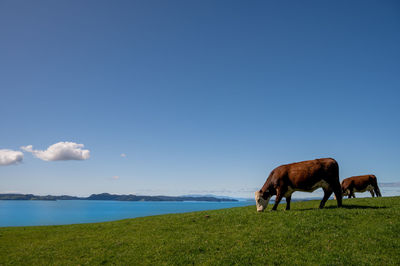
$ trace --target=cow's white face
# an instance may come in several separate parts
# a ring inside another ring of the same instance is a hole
[[[263,193],[259,191],[256,191],[255,194],[256,207],[258,212],[263,212],[264,210],[267,206],[271,197],[270,195],[267,199],[262,198],[263,194]]]

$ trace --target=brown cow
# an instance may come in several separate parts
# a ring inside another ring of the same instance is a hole
[[[275,203],[272,210],[276,210],[279,203],[283,197],[286,197],[286,210],[290,210],[290,202],[292,193],[296,191],[301,191],[312,192],[318,188],[322,187],[324,191],[324,196],[320,204],[319,208],[323,208],[327,200],[334,191],[337,198],[338,207],[342,207],[342,196],[339,178],[339,169],[338,164],[333,158],[324,158],[322,159],[318,159],[294,163],[280,166],[274,169],[270,174],[264,185],[259,191],[255,192],[255,196],[257,211],[261,212],[266,208],[270,199],[274,195],[276,195]]]
[[[362,175],[360,176],[355,176],[344,179],[341,184],[342,191],[344,196],[348,196],[348,198],[352,198],[351,197],[355,198],[354,192],[362,192],[369,191],[371,194],[373,198],[374,196],[374,191],[377,197],[381,197],[382,196],[379,189],[377,182],[376,176],[374,175]]]

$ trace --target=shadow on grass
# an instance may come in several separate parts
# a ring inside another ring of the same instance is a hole
[[[388,207],[384,206],[365,206],[359,205],[345,204],[347,205],[342,205],[342,207],[340,208],[347,209],[384,209]],[[314,208],[298,209],[294,209],[294,211],[305,211],[319,209],[318,207]],[[327,206],[323,208],[326,209],[336,209],[339,207],[335,206]]]

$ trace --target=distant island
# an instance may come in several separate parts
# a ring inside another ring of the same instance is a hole
[[[0,200],[64,200],[96,200],[119,201],[197,201],[220,202],[235,202],[239,200],[231,198],[222,198],[210,196],[152,196],[126,195],[120,195],[105,193],[100,194],[93,194],[88,197],[80,197],[64,195],[58,196],[46,195],[48,196],[41,196],[30,194],[0,194]]]

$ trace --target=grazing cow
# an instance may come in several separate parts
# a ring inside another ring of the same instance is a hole
[[[272,210],[276,210],[279,203],[284,196],[287,203],[286,210],[290,210],[290,202],[292,193],[296,191],[301,191],[312,192],[317,189],[322,187],[324,191],[324,196],[320,204],[319,208],[323,208],[327,200],[334,191],[337,198],[337,203],[338,207],[342,207],[342,196],[339,178],[339,169],[338,164],[333,158],[324,158],[283,165],[279,166],[272,171],[261,189],[255,193],[256,206],[258,212],[262,212],[267,206],[270,199],[273,195],[276,195],[275,203]]]
[[[342,191],[344,196],[348,196],[348,198],[352,198],[351,197],[355,198],[354,192],[362,192],[369,191],[371,194],[373,198],[374,196],[374,191],[377,197],[381,197],[382,196],[379,189],[377,182],[376,176],[374,175],[362,175],[360,176],[355,176],[344,179],[341,184]]]

